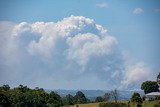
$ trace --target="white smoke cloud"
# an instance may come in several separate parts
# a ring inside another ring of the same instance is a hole
[[[69,38],[67,42],[69,45],[68,54],[68,58],[70,59],[74,59],[81,65],[86,65],[86,64],[91,57],[99,57],[101,56],[113,54],[116,46],[116,40],[112,37],[108,36],[104,37],[101,39],[96,35],[88,33],[84,34],[80,34],[72,38]]]
[[[108,8],[109,6],[107,3],[103,2],[104,3],[100,3],[96,4],[97,7],[102,8]]]
[[[151,74],[150,73],[150,69],[147,65],[142,62],[137,62],[139,63],[134,63],[136,64],[126,66],[124,80],[123,82],[122,80],[122,84],[125,84],[122,86],[128,87],[129,86],[133,86],[137,81],[141,83],[145,80],[146,80],[146,77],[148,77],[148,80]]]
[[[15,85],[22,84],[26,84],[30,86],[38,86],[46,88],[63,88],[74,89],[78,88],[97,89],[104,89],[119,88],[125,86],[126,88],[130,87],[130,84],[134,84],[135,87],[138,87],[141,81],[146,79],[149,75],[150,71],[146,66],[137,62],[130,64],[118,48],[118,42],[115,37],[111,36],[107,33],[107,30],[100,25],[96,24],[93,19],[86,18],[82,16],[70,16],[72,17],[64,18],[63,20],[56,23],[52,22],[36,22],[31,24],[24,22],[17,24],[12,24],[8,22],[1,22],[0,25],[1,29],[0,34],[0,49],[1,47],[0,56],[0,70],[1,68],[0,77],[0,84],[6,84],[4,83]]]
[[[144,12],[145,11],[141,8],[136,8],[133,10],[133,14],[140,14]]]

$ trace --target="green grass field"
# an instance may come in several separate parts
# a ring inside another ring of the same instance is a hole
[[[99,107],[99,103],[91,103],[87,104],[77,104],[77,105],[69,106],[70,107],[77,107],[77,106],[78,105],[78,107],[95,107]]]
[[[99,107],[99,103],[90,103],[88,104],[79,104],[71,106],[68,107],[98,107]],[[160,103],[160,100],[155,100],[157,101],[144,101],[142,105],[142,107],[154,107],[154,104],[158,103],[159,101]],[[138,106],[134,103],[132,103],[131,102],[130,107],[136,107]],[[122,102],[127,103],[127,101],[119,101]],[[78,105],[79,106],[77,106],[77,105]]]
[[[99,103],[91,103],[87,104],[77,104],[77,105],[69,106],[70,107],[77,107],[77,106],[78,105],[78,107],[95,107],[99,107]]]

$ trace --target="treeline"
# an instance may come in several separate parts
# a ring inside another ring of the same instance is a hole
[[[26,86],[20,85],[18,87],[12,88],[11,89],[9,85],[4,85],[0,87],[0,107],[58,107],[62,106],[79,104],[90,103],[90,100],[86,98],[84,94],[80,91],[79,91],[73,96],[69,94],[64,97],[61,97],[58,93],[53,91],[49,92],[47,92],[42,88],[37,87],[33,89],[30,88]],[[140,94],[135,92],[132,96],[129,102],[127,103],[122,103],[118,102],[118,100],[119,94],[117,90],[113,90],[113,91],[107,93],[106,92],[104,96],[98,96],[95,100],[95,102],[102,102],[98,104],[101,107],[128,107],[132,104],[136,104],[137,106],[138,107],[142,106],[144,99],[145,101],[145,96],[141,97]],[[159,87],[155,81],[146,81],[142,83],[141,88],[144,92],[146,94],[152,92],[159,92]],[[159,101],[160,97],[157,98]],[[159,106],[160,104],[158,103],[157,105]]]
[[[96,97],[95,102],[104,102],[114,100],[116,102],[117,102],[119,95],[118,91],[116,89],[114,90],[106,93],[102,96],[100,96]]]
[[[64,97],[62,97],[57,93],[53,91],[49,92],[51,93],[46,92],[43,88],[39,88],[37,87],[34,89],[28,88],[27,86],[19,85],[19,86],[12,89],[11,89],[9,85],[4,85],[0,87],[0,107],[58,107],[66,105],[72,105],[76,104],[85,103],[89,102],[89,101],[81,91],[78,91],[75,96],[70,95],[70,94]]]

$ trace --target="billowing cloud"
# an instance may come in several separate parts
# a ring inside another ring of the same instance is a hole
[[[122,84],[125,84],[123,86],[127,87],[130,86],[131,86],[133,90],[135,88],[133,87],[137,81],[139,81],[143,82],[143,80],[147,79],[145,78],[150,76],[150,69],[147,65],[142,62],[137,62],[139,63],[134,63],[136,64],[126,66],[126,71],[125,69],[126,72],[124,77],[124,81],[122,81]]]
[[[93,19],[86,18],[82,16],[71,16],[57,22],[39,22],[31,23],[23,22],[18,24],[7,22],[1,22],[0,25],[1,30],[0,33],[0,49],[1,47],[0,56],[0,84],[10,84],[12,85],[25,84],[32,87],[38,86],[46,88],[50,88],[79,89],[101,89],[124,88],[128,88],[133,85],[138,89],[139,83],[149,77],[150,71],[145,65],[139,62],[134,62],[130,63],[128,59],[122,53],[118,48],[118,42],[115,37],[109,35],[106,29],[100,25],[96,24]]]
[[[103,2],[104,3],[100,3],[96,4],[97,7],[102,8],[108,8],[109,6],[107,3]]]
[[[144,12],[145,11],[141,8],[136,8],[133,10],[133,14],[140,14]]]

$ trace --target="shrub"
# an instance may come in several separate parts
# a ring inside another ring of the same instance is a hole
[[[103,102],[104,100],[101,96],[97,96],[99,97],[96,97],[95,102]]]
[[[155,104],[154,103],[154,107],[160,107],[160,102],[159,102]]]
[[[139,103],[138,102],[137,107],[142,107],[142,105],[143,104]]]
[[[133,102],[142,103],[143,102],[141,97],[139,93],[135,92],[134,92],[131,98],[132,103]]]
[[[159,100],[160,100],[160,96],[157,96],[156,99]]]

